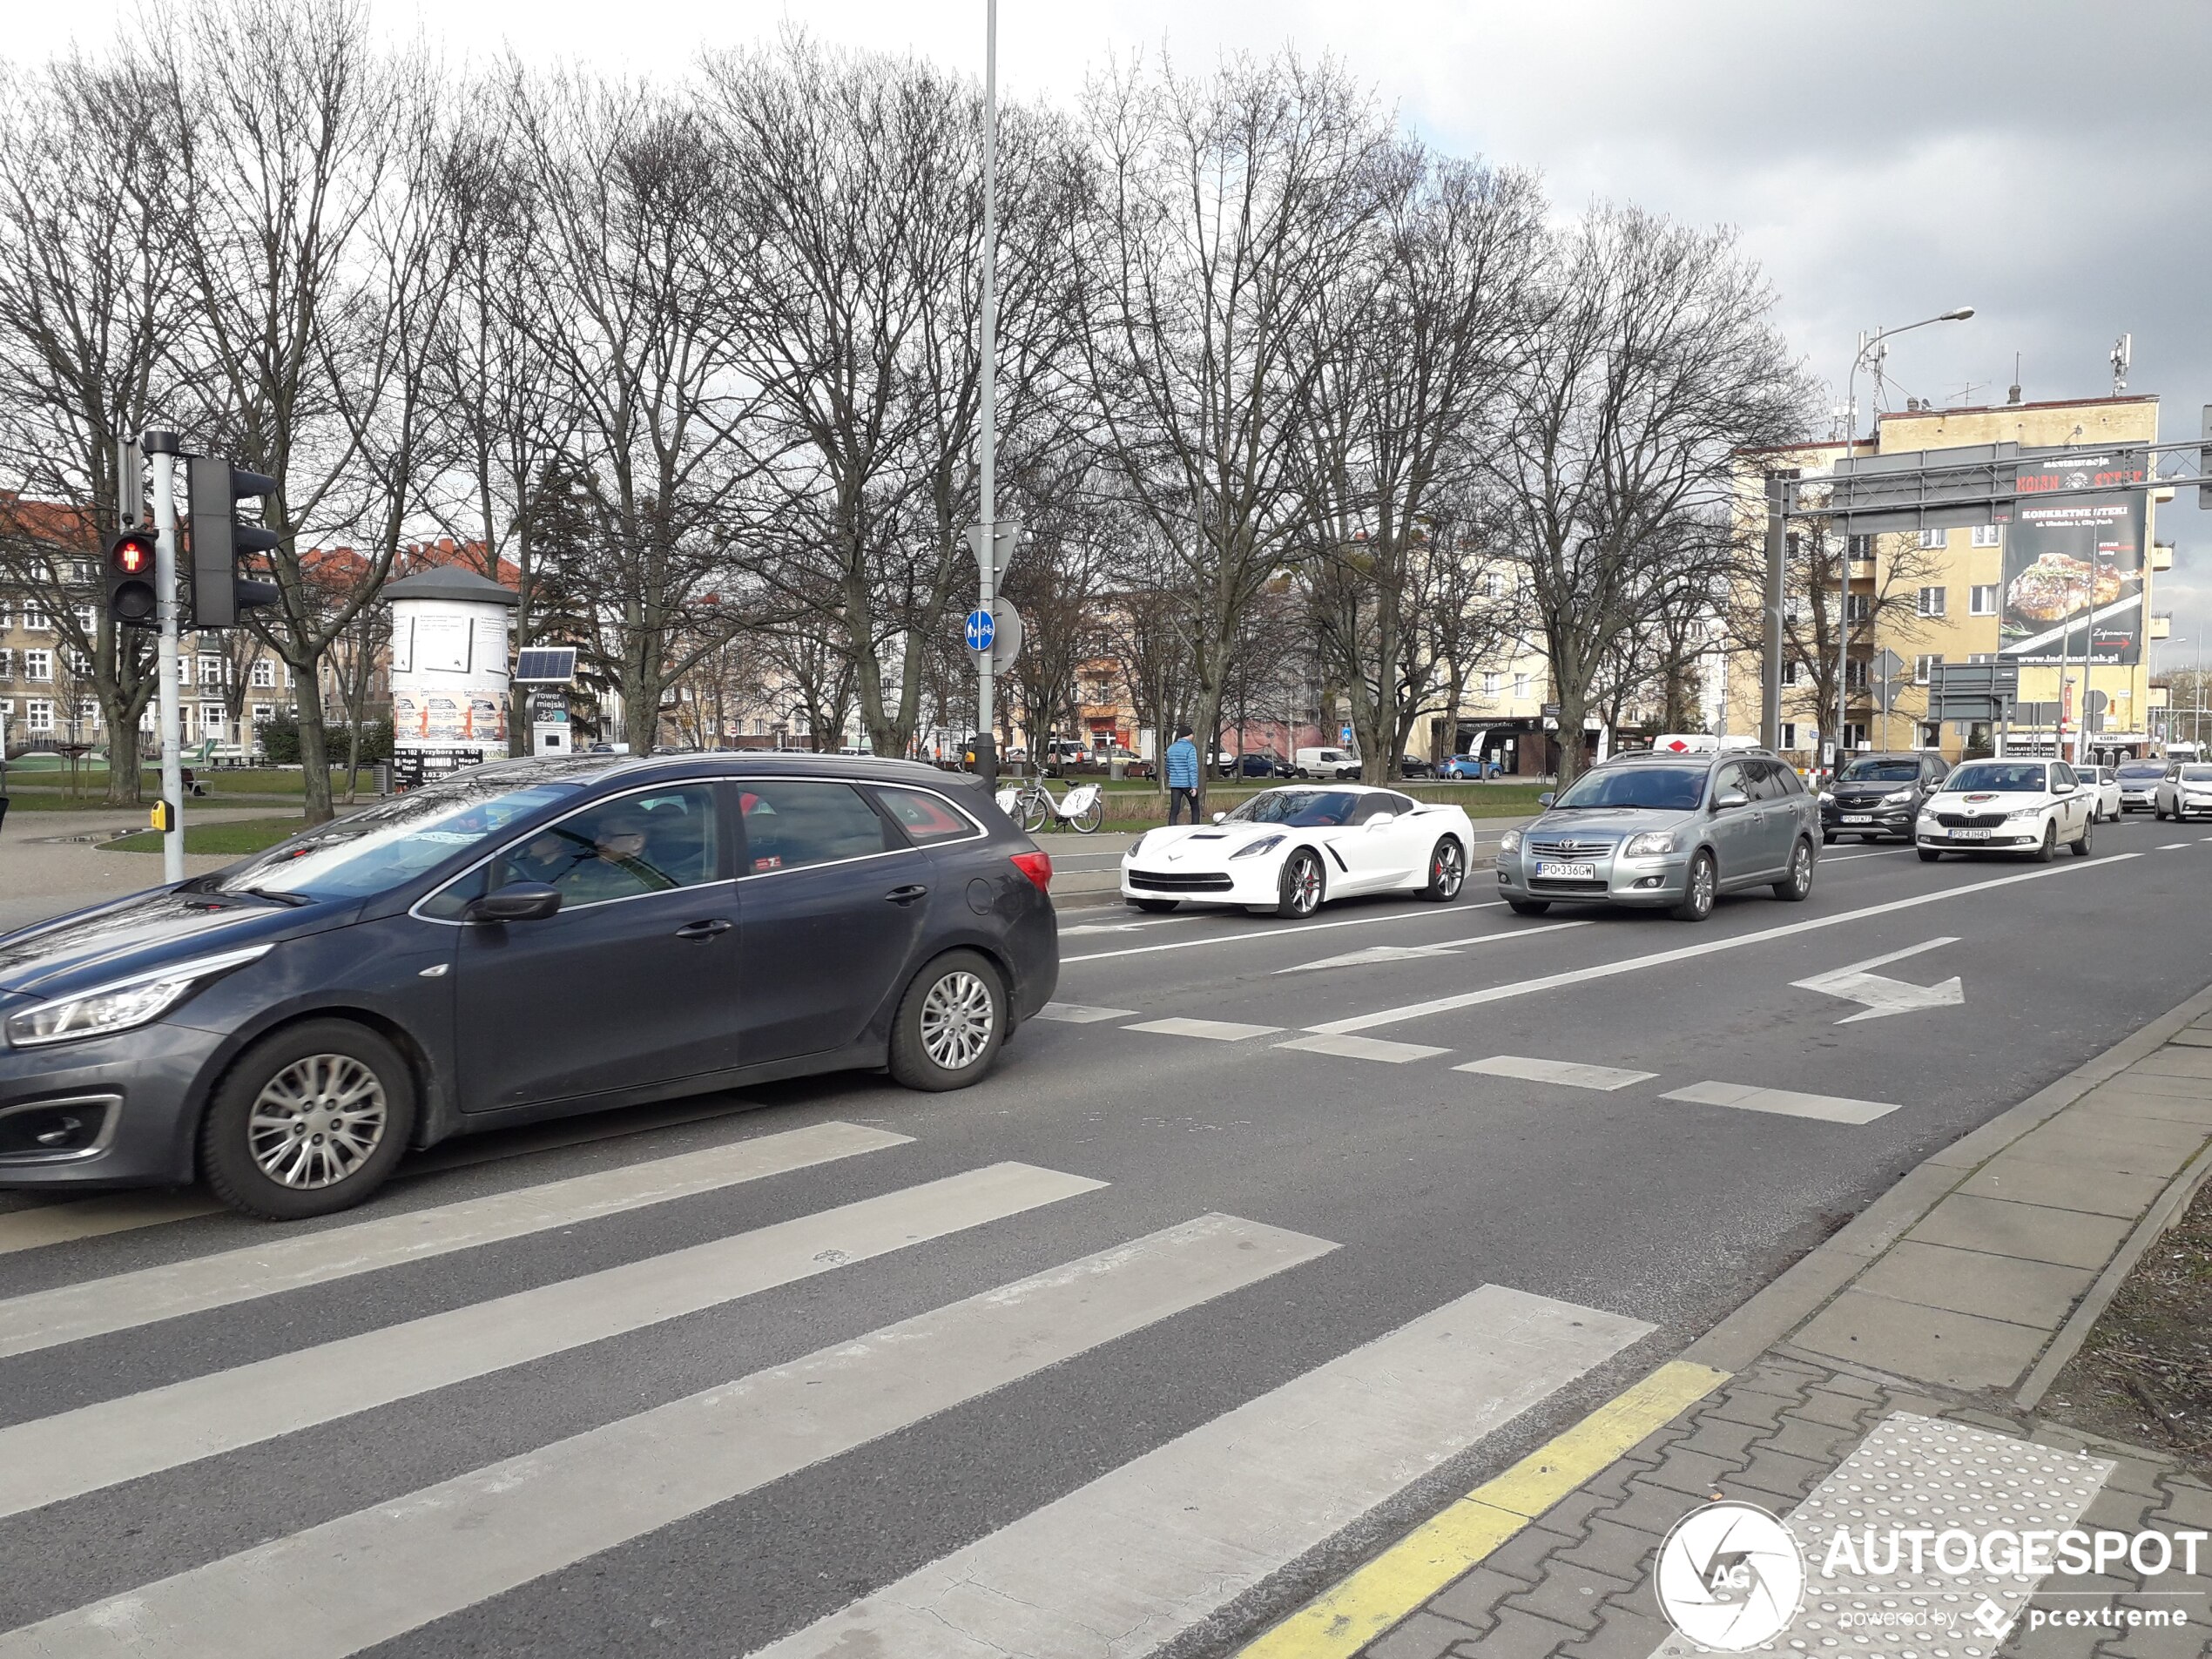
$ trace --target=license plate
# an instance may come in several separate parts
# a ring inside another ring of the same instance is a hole
[[[1870,814],[1844,814],[1840,820],[1846,825],[1862,825],[1873,823],[1873,817]]]
[[[1991,833],[1989,830],[1982,828],[1961,828],[1951,832],[1951,837],[1955,840],[1979,840],[1988,839]]]
[[[1595,880],[1596,874],[1595,864],[1588,862],[1564,862],[1540,860],[1534,867],[1537,879]]]

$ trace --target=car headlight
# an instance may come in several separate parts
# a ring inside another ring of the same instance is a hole
[[[1246,845],[1230,855],[1232,860],[1254,856],[1271,850],[1279,846],[1287,838],[1278,833],[1267,836]]]
[[[1677,844],[1675,832],[1653,832],[1638,834],[1630,838],[1622,847],[1622,856],[1631,858],[1664,855],[1676,851]]]
[[[1515,828],[1505,831],[1500,837],[1498,850],[1501,854],[1511,854],[1520,853],[1522,842],[1521,830]]]
[[[1126,850],[1124,855],[1125,860],[1134,859],[1143,845],[1149,835],[1149,832],[1143,833],[1140,833]]]
[[[1835,798],[1832,792],[1825,789],[1818,792],[1817,799],[1818,805],[1834,805]]]
[[[1912,792],[1909,789],[1892,792],[1882,798],[1881,804],[1885,806],[1896,806],[1908,804],[1912,799]]]
[[[115,1033],[151,1022],[203,981],[264,956],[273,945],[263,945],[196,960],[38,1004],[10,1015],[5,1023],[6,1038],[12,1047],[27,1048]]]
[[[2036,818],[2040,816],[2049,809],[2048,806],[2038,806],[2013,811],[2006,814],[2006,820],[2010,821]]]

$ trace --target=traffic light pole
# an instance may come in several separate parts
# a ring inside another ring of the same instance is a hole
[[[180,882],[185,877],[179,664],[180,612],[178,590],[179,554],[175,494],[177,439],[173,433],[152,431],[145,435],[145,448],[151,458],[154,521],[158,536],[156,584],[159,627],[158,715],[161,751],[161,797],[165,809],[163,853],[165,882]]]

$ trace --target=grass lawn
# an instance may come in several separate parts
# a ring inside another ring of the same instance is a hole
[[[104,799],[104,786],[98,782],[88,785],[74,794],[57,790],[18,787],[11,779],[8,794],[10,815],[31,812],[102,812],[143,817],[149,810],[155,793],[150,792],[145,802],[111,806]]]
[[[187,821],[185,832],[185,850],[188,854],[240,857],[266,849],[304,828],[304,821],[298,817],[272,817],[233,820],[229,822],[195,826]],[[151,830],[138,832],[105,845],[109,848],[156,854],[161,851],[162,837]]]
[[[192,768],[196,780],[214,795],[235,794],[300,797],[304,792],[304,773],[298,768],[251,767],[233,769]],[[11,792],[55,792],[67,789],[68,769],[31,763],[46,759],[44,756],[8,763],[8,787]],[[96,797],[105,789],[106,768],[80,763],[78,776],[79,790]],[[149,800],[158,797],[160,776],[158,765],[142,771],[142,790]],[[347,775],[343,766],[332,769],[333,791],[343,791]],[[365,786],[374,768],[364,764],[360,772]]]

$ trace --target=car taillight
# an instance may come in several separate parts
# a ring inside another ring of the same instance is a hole
[[[1053,872],[1049,854],[1041,850],[1032,850],[1011,855],[1011,860],[1041,892],[1048,892]]]

